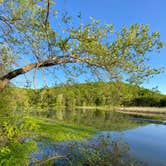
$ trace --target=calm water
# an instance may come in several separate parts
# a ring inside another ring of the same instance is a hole
[[[130,129],[122,132],[111,132],[110,130],[110,135],[111,135],[115,138],[113,139],[122,138],[124,142],[127,142],[130,149],[129,152],[129,154],[137,159],[146,163],[150,166],[161,166],[166,165],[166,127],[165,125],[161,125],[149,124],[148,125],[139,127],[134,129]],[[107,133],[108,135],[108,132],[102,132],[103,135],[103,133],[105,134]]]
[[[50,110],[44,113],[43,115],[50,118],[61,120],[67,122],[86,125],[94,127],[101,130],[98,133],[87,140],[88,144],[95,143],[97,144],[99,141],[99,137],[103,136],[107,137],[109,134],[110,144],[114,140],[120,140],[124,143],[127,143],[129,150],[127,153],[127,155],[150,166],[164,166],[166,163],[166,127],[165,125],[141,123],[136,122],[130,119],[132,117],[125,116],[118,113],[106,111],[98,110],[86,110],[78,109],[70,111],[68,110],[54,110],[50,109]],[[38,158],[42,158],[42,156],[46,156],[54,153],[58,153],[60,155],[65,155],[66,152],[67,154],[68,142],[64,142],[62,143],[55,143],[55,144],[45,148],[45,149],[41,148],[41,153],[37,155]]]

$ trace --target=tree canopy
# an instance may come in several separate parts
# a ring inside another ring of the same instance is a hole
[[[39,70],[43,73],[45,69],[50,69],[49,72],[54,74],[57,78],[56,71],[58,70],[62,70],[69,75],[76,75],[87,72],[104,78],[123,80],[126,80],[131,82],[142,83],[142,80],[154,74],[160,73],[162,69],[157,69],[152,67],[147,63],[150,59],[147,53],[160,50],[163,46],[163,44],[160,40],[160,35],[158,31],[151,32],[148,25],[138,24],[134,24],[129,27],[125,26],[117,32],[112,24],[104,24],[97,20],[90,18],[89,23],[85,24],[83,22],[80,13],[77,17],[77,22],[67,13],[58,13],[56,9],[56,5],[54,1],[48,0],[43,1],[39,0],[4,0],[0,2],[0,83],[0,88],[3,89],[11,79],[28,72],[34,69],[34,74],[33,78],[35,79],[36,71]]]

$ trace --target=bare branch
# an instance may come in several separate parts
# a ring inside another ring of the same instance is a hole
[[[47,0],[47,11],[45,21],[45,27],[46,25],[47,27],[49,14],[50,10],[50,0]]]

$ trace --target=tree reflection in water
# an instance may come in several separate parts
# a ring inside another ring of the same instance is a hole
[[[54,143],[48,143],[48,141],[45,145],[43,142],[39,144],[40,152],[40,154],[33,155],[35,159],[41,159],[35,163],[46,165],[65,166],[128,166],[134,166],[141,165],[139,166],[145,165],[145,164],[135,159],[130,157],[128,153],[129,149],[128,145],[121,139],[115,140],[111,138],[110,134],[97,134],[96,136],[90,139],[86,139],[83,141],[58,142]],[[36,165],[32,163],[31,165]]]

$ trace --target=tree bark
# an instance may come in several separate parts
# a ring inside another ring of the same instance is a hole
[[[7,85],[9,81],[8,79],[1,80],[0,78],[0,91],[4,89]]]

